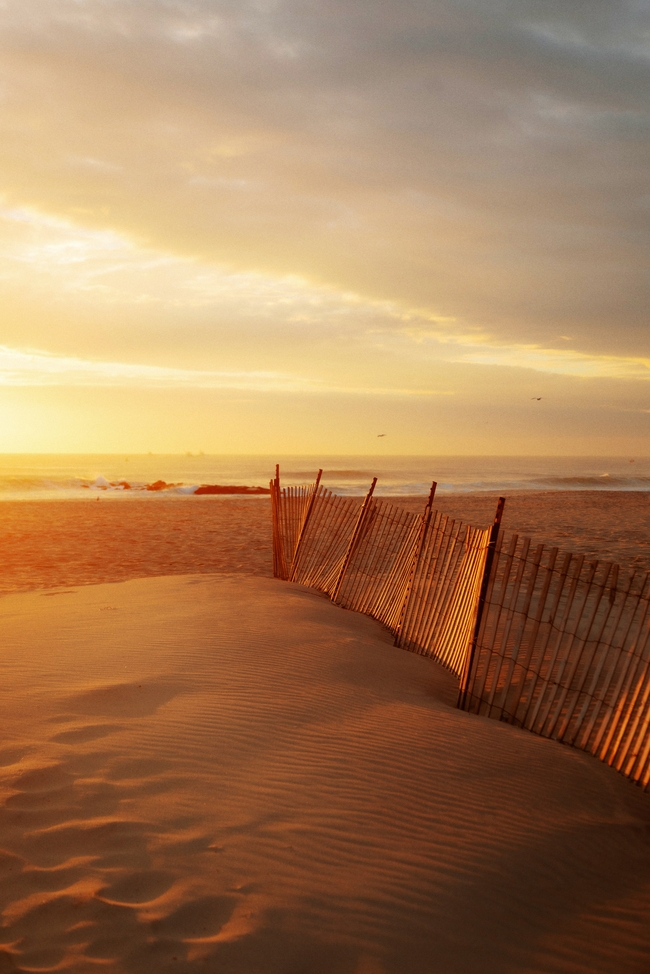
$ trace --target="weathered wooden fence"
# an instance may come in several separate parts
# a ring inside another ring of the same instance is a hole
[[[491,531],[473,528],[433,510],[434,484],[423,515],[412,513],[374,498],[374,481],[362,505],[355,498],[337,496],[320,486],[320,472],[312,486],[280,488],[278,472],[271,484],[274,549],[274,572],[277,577],[300,583],[328,594],[335,603],[378,619],[394,633],[398,645],[424,655],[433,656],[461,677],[467,664],[467,648],[472,638],[478,601]]]
[[[650,782],[650,576],[631,573],[622,577],[618,566],[608,563],[586,562],[584,557],[543,546],[515,536],[498,539],[474,655],[462,697],[463,709],[516,724],[540,735],[567,743],[593,754],[646,788]]]
[[[395,635],[395,645],[434,658],[459,676],[459,705],[462,709],[502,720],[592,753],[646,789],[650,783],[650,575],[622,575],[617,565],[595,562],[514,536],[506,537],[499,531],[503,502],[501,498],[493,526],[484,530],[469,526],[433,510],[435,483],[421,516],[374,498],[375,480],[363,502],[335,495],[320,486],[321,471],[311,486],[281,488],[278,468],[272,486],[274,575],[326,592],[335,603],[377,618]]]

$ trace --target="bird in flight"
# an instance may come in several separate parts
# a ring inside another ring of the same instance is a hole
[[[377,434],[378,438],[384,437],[387,435],[384,433],[382,434]]]
[[[537,401],[541,401],[542,397],[531,397],[531,399]]]

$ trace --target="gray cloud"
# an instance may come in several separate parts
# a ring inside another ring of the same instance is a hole
[[[647,323],[648,105],[650,58],[644,42],[650,25],[648,5],[630,2],[529,0],[409,2],[321,0],[317,3],[124,0],[34,3],[8,3],[4,10],[4,148],[0,150],[10,196],[97,226],[109,225],[163,248],[256,270],[302,274],[315,281],[456,316],[464,327],[487,328],[499,341],[558,344],[560,334],[570,334],[582,351],[634,355],[644,351]]]

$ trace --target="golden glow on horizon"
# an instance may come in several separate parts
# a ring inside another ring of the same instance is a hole
[[[407,340],[439,344],[438,354],[446,361],[484,365],[502,365],[580,377],[650,379],[650,358],[592,355],[571,349],[518,344],[498,345],[491,336],[454,327],[456,321],[424,311],[312,285],[297,277],[276,278],[255,273],[236,272],[141,248],[115,232],[86,230],[74,224],[27,209],[1,209],[3,279],[6,288],[43,288],[43,298],[65,295],[84,297],[91,313],[93,304],[159,305],[175,308],[209,307],[222,314],[255,316],[306,324],[324,324],[333,319],[349,318],[351,327],[366,327],[372,335],[391,328]],[[71,384],[140,382],[143,386],[192,382],[203,388],[275,388],[302,391],[312,386],[318,391],[336,391],[336,387],[287,374],[174,369],[139,363],[91,361],[34,350],[0,346],[0,384]],[[413,394],[442,394],[440,390],[413,390]],[[392,391],[370,386],[362,391],[381,393]],[[397,394],[407,394],[408,390],[394,389]]]

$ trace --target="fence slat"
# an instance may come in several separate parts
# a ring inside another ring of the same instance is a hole
[[[585,562],[584,556],[558,552],[514,535],[507,540],[497,528],[475,529],[433,510],[434,484],[422,517],[374,498],[375,479],[361,506],[356,499],[336,496],[322,487],[320,470],[313,485],[281,488],[279,466],[270,482],[274,575],[320,590],[342,606],[370,615],[390,629],[398,646],[436,659],[460,677],[459,707],[504,720],[588,751],[645,788],[650,787],[650,575],[622,575],[617,565]]]

